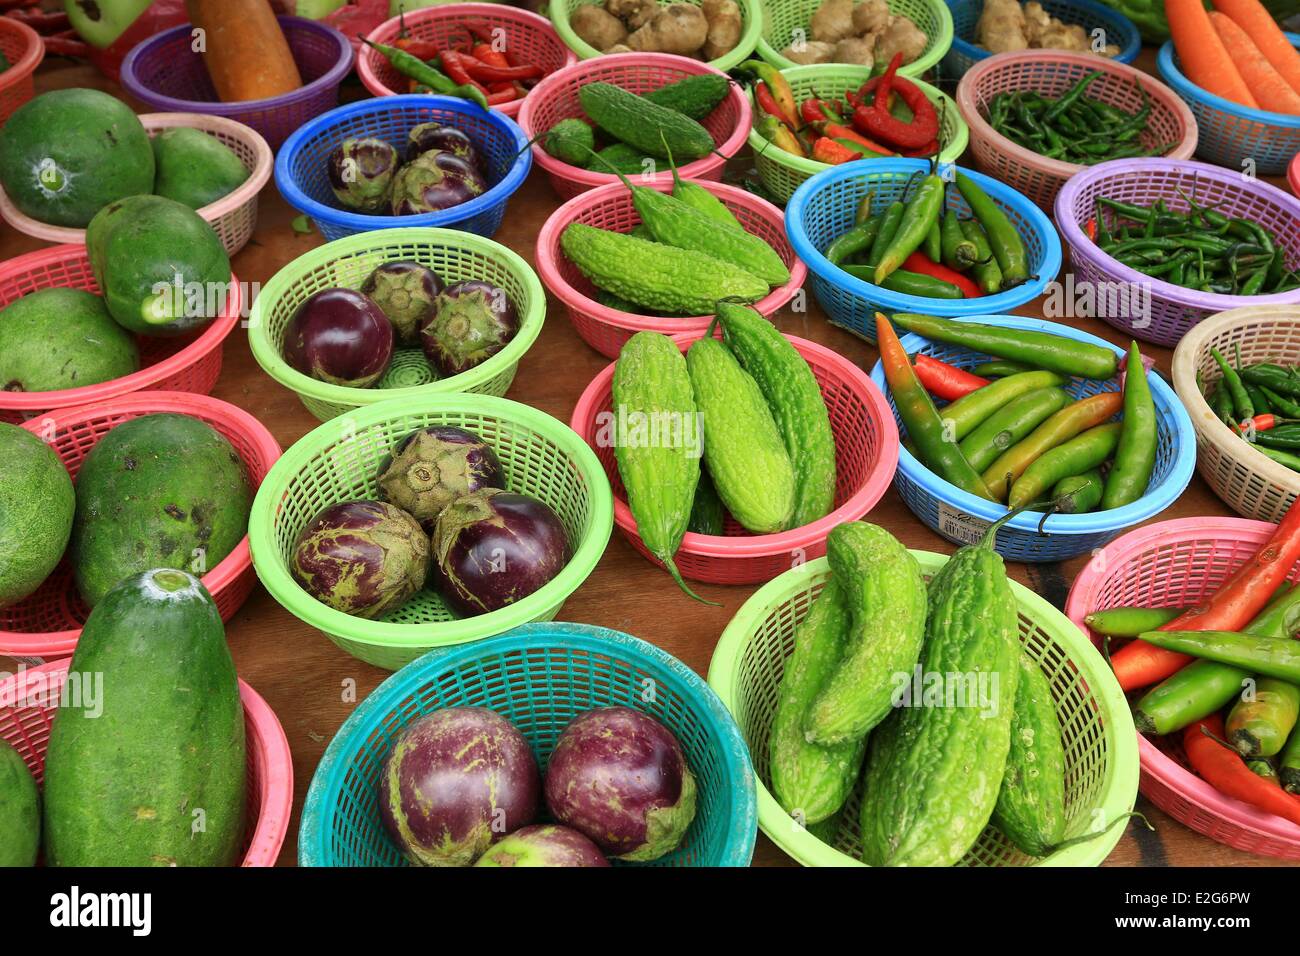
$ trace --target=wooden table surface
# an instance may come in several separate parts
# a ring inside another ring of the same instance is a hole
[[[331,738],[357,704],[345,701],[344,686],[354,681],[358,702],[389,674],[355,659],[281,608],[259,585],[226,628],[238,673],[263,696],[282,722],[294,759],[294,814],[278,863],[294,865],[299,814],[315,768]],[[615,531],[597,568],[565,605],[559,619],[614,628],[651,641],[705,675],[716,640],[732,616],[756,588],[698,585],[700,594],[723,605],[713,609],[683,598],[665,573],[652,567]],[[560,302],[549,296],[546,326],[522,361],[508,398],[536,407],[566,422],[585,385],[609,362],[577,337]],[[245,331],[237,330],[225,343],[223,369],[213,395],[253,413],[286,449],[319,423],[290,392],[268,378],[252,358]],[[1240,852],[1207,839],[1167,817],[1139,795],[1138,806],[1155,825],[1155,833],[1132,824],[1105,865],[1136,866],[1266,866],[1278,862]],[[242,281],[265,284],[283,266],[323,241],[319,234],[297,235],[290,224],[296,214],[269,183],[260,196],[259,226],[250,244],[233,259],[232,268]],[[559,202],[539,168],[512,198],[497,239],[533,263],[536,235]],[[873,346],[830,325],[810,293],[806,313],[785,310],[774,319],[783,332],[821,342],[869,370],[878,357]],[[891,488],[869,516],[912,548],[952,554],[954,546],[922,525]],[[1060,564],[1010,564],[1011,575],[1060,607],[1084,558]],[[125,98],[121,89],[84,64],[52,57],[37,71],[37,91],[90,85]],[[1197,476],[1180,500],[1159,518],[1232,514]],[[0,261],[45,246],[0,223]],[[754,860],[755,865],[790,865],[794,863],[760,833]],[[1118,344],[1127,344],[1123,335],[1096,320],[1075,320],[1070,323]],[[1171,350],[1143,345],[1163,375],[1169,374]],[[1023,315],[1042,316],[1041,299],[1018,310]],[[364,93],[354,77],[343,95],[357,97]],[[1152,69],[1155,52],[1147,47],[1139,64]]]

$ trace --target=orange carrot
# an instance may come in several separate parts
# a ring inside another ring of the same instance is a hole
[[[1300,96],[1263,55],[1245,31],[1234,21],[1226,15],[1216,10],[1209,13],[1209,17],[1225,48],[1255,97],[1261,109],[1300,116]]]
[[[1267,9],[1257,0],[1213,0],[1214,7],[1235,22],[1250,38],[1260,52],[1296,93],[1300,94],[1300,53],[1292,46]]]
[[[1191,82],[1211,93],[1242,105],[1258,109],[1258,104],[1225,49],[1200,0],[1165,0],[1165,9],[1176,51],[1183,71]]]

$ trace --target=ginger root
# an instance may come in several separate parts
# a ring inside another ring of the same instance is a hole
[[[659,12],[660,7],[656,0],[606,0],[605,9],[612,15],[620,19],[629,31],[634,31],[648,23]]]
[[[993,53],[1005,52],[1029,48],[1028,28],[1025,13],[1017,0],[987,0],[976,26],[976,44]]]
[[[818,41],[833,43],[854,35],[853,14],[853,0],[824,0],[814,13],[810,23],[811,39]]]
[[[792,44],[781,51],[781,55],[800,65],[818,64],[834,62],[835,45],[827,42],[810,40]]]
[[[703,11],[696,5],[684,2],[671,4],[663,8],[647,23],[629,35],[626,42],[633,50],[641,52],[658,52],[690,56],[700,50],[707,40],[708,24]]]
[[[871,66],[901,52],[905,64],[913,61],[923,53],[928,43],[928,38],[909,17],[891,14],[887,0],[823,0],[811,17],[809,28],[811,40],[791,44],[781,54],[796,63],[804,64],[832,62]]]
[[[924,52],[928,42],[927,36],[906,16],[891,16],[888,25],[883,32],[877,35],[875,42],[875,58],[880,61],[887,62],[900,52],[904,64],[914,61]]]
[[[739,42],[742,31],[742,17],[739,5],[733,0],[702,0],[701,7],[708,25],[707,39],[700,54],[706,61],[716,59],[730,52]]]
[[[851,37],[840,40],[835,46],[832,62],[865,66],[871,67],[875,61],[874,49],[875,43],[872,37]]]
[[[853,31],[855,35],[862,37],[882,31],[888,24],[890,17],[889,7],[885,0],[865,0],[856,5],[853,10]]]
[[[1015,0],[986,0],[983,12],[977,24],[975,37],[977,45],[993,53],[1027,49],[1051,49],[1082,52],[1093,52],[1091,38],[1081,25],[1065,23],[1049,14],[1038,0],[1030,0],[1022,6]],[[1112,44],[1100,51],[1101,55],[1112,57],[1118,54],[1118,47]]]
[[[578,7],[570,16],[570,23],[575,32],[581,39],[595,48],[603,51],[615,45],[623,43],[628,35],[628,31],[619,19],[600,6],[590,4]]]

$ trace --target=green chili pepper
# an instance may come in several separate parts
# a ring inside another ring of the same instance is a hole
[[[1001,207],[967,176],[959,171],[956,175],[956,186],[987,235],[990,246],[1001,270],[1004,284],[1016,285],[1029,279],[1027,250],[1015,227]]]
[[[1300,472],[1300,456],[1286,451],[1256,444],[1255,448],[1271,460],[1295,471]]]
[[[984,378],[1001,378],[1022,372],[1033,371],[1032,367],[1024,364],[1000,359],[981,363],[971,369],[972,374]]]
[[[1108,423],[1091,428],[1045,452],[1031,463],[1011,486],[1007,503],[1012,509],[1038,502],[1052,486],[1062,479],[1099,466],[1109,458],[1117,446],[1123,426],[1119,423]]]
[[[960,444],[962,453],[976,470],[986,469],[1004,452],[1027,436],[1046,420],[1070,404],[1072,398],[1061,388],[1042,388],[1013,399],[969,432]]]
[[[1104,480],[1099,470],[1094,468],[1082,474],[1063,478],[1054,485],[1049,495],[1057,512],[1064,514],[1080,514],[1092,511],[1101,503],[1104,487]]]
[[[1245,367],[1240,374],[1240,379],[1266,387],[1282,394],[1300,396],[1300,376],[1293,370],[1272,364],[1262,363]]]
[[[1211,347],[1210,351],[1212,357],[1221,370],[1223,384],[1231,395],[1235,414],[1240,422],[1253,417],[1254,408],[1249,396],[1244,387],[1241,376],[1230,365],[1216,348]]]
[[[876,216],[852,227],[832,242],[825,253],[827,260],[833,264],[838,265],[852,256],[870,248],[881,227],[882,217]]]
[[[1124,412],[1122,432],[1115,455],[1115,460],[1106,479],[1105,490],[1101,503],[1102,511],[1119,508],[1138,500],[1145,494],[1155,463],[1158,444],[1157,415],[1147,375],[1137,343],[1133,341],[1130,347],[1124,385]]]
[[[1050,333],[1032,330],[1006,328],[974,322],[907,313],[894,315],[895,324],[931,340],[962,346],[984,354],[1017,361],[1064,375],[1106,380],[1115,376],[1118,364],[1115,353],[1108,347],[1067,339]]]
[[[932,226],[936,224],[943,206],[945,183],[937,174],[930,174],[923,179],[908,202],[900,223],[889,244],[876,264],[874,282],[879,285],[893,272],[901,266],[904,260],[924,243]]]
[[[971,267],[972,274],[976,283],[985,294],[995,294],[1001,291],[1003,283],[1002,272],[990,248],[988,238],[980,224],[973,219],[961,221],[960,226],[964,236],[970,241],[975,250],[976,258]]]
[[[932,222],[924,240],[924,246],[925,254],[931,262],[938,263],[942,262],[942,244],[940,222],[940,217],[936,216]]]
[[[887,206],[882,216],[881,224],[864,264],[874,270],[893,240],[903,219],[905,207],[901,201],[894,201]]]
[[[1298,722],[1279,757],[1279,773],[1281,784],[1288,792],[1300,794],[1300,722]]]
[[[963,272],[971,268],[980,258],[975,244],[963,234],[961,223],[955,211],[950,209],[943,214],[940,224],[941,256],[943,264],[952,269]]]
[[[1293,401],[1290,397],[1282,395],[1265,386],[1258,386],[1275,414],[1288,418],[1300,418],[1300,403]]]
[[[486,110],[489,105],[483,92],[475,86],[458,84],[440,71],[432,67],[412,54],[396,47],[363,39],[363,42],[380,52],[389,62],[397,72],[429,88],[435,93],[463,98],[473,101]]]
[[[1061,375],[1046,370],[1034,370],[1007,376],[980,388],[956,400],[943,408],[942,417],[950,425],[955,440],[959,441],[1013,399],[1027,393],[1064,384],[1065,380]]]
[[[1092,631],[1103,636],[1130,638],[1146,631],[1157,629],[1185,612],[1186,608],[1160,608],[1118,607],[1095,612],[1085,617],[1085,622]]]
[[[1300,687],[1274,678],[1262,677],[1256,683],[1253,694],[1243,695],[1233,707],[1226,722],[1227,739],[1244,757],[1271,757],[1281,752],[1300,715]]]

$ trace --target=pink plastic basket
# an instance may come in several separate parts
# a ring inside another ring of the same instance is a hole
[[[243,680],[238,681],[245,717],[247,760],[247,818],[250,828],[244,841],[242,867],[274,867],[288,830],[292,807],[293,787],[292,757],[284,731],[272,708]],[[0,737],[15,748],[39,783],[43,781],[44,764],[51,726],[57,714],[59,696],[66,680],[69,659],[23,669],[0,684]]]
[[[977,168],[1027,196],[1051,215],[1056,195],[1064,183],[1085,166],[1044,157],[996,133],[985,118],[990,101],[1002,92],[1033,91],[1047,97],[1058,97],[1093,70],[1103,73],[1087,87],[1089,96],[1128,112],[1136,112],[1143,105],[1138,83],[1150,99],[1152,109],[1140,141],[1146,149],[1170,142],[1177,143],[1165,156],[1175,159],[1191,159],[1197,145],[1197,129],[1194,117],[1184,101],[1160,81],[1127,64],[1088,54],[1043,50],[1026,50],[999,54],[977,61],[963,76],[955,94],[958,107],[970,130],[970,144]]]
[[[33,74],[44,57],[44,44],[40,36],[32,28],[13,19],[0,17],[0,50],[11,65],[9,69],[0,74],[0,128],[14,111],[32,98],[34,94]]]
[[[1064,611],[1078,627],[1100,644],[1083,621],[1092,611],[1122,606],[1183,607],[1198,604],[1259,550],[1276,526],[1250,519],[1197,517],[1155,523],[1130,532],[1101,549],[1075,579]],[[1193,829],[1217,841],[1251,853],[1300,860],[1300,826],[1219,793],[1187,768],[1179,733],[1160,738],[1139,737],[1142,793],[1168,814]],[[1300,578],[1299,564],[1289,573],[1292,580]]]
[[[249,177],[241,186],[222,198],[198,210],[199,215],[213,227],[230,257],[236,255],[247,243],[257,225],[258,193],[271,177],[275,157],[265,139],[258,132],[243,124],[223,117],[192,113],[143,114],[140,119],[149,135],[153,138],[166,129],[184,127],[197,129],[210,134],[233,150],[249,172]],[[20,211],[0,188],[0,217],[21,232],[48,242],[85,244],[85,230],[51,225],[29,217]]]
[[[582,86],[595,82],[607,82],[639,94],[645,93],[690,76],[721,72],[702,62],[675,55],[630,53],[606,55],[582,61],[548,76],[529,93],[518,115],[519,124],[529,140],[567,118],[586,118],[577,95]],[[734,156],[746,142],[753,116],[749,99],[738,85],[734,85],[724,99],[702,122],[716,143],[716,152],[679,167],[682,178],[720,182],[727,157]],[[561,162],[536,143],[532,146],[535,162],[548,173],[553,189],[564,200],[596,187],[619,181],[614,174],[587,170]],[[654,181],[672,181],[671,171],[665,161],[662,171],[654,175]],[[642,176],[638,184],[650,182]]]
[[[1287,166],[1287,179],[1289,187],[1294,195],[1300,195],[1300,152],[1298,152]]]
[[[561,40],[548,19],[532,12],[495,3],[454,3],[417,10],[390,19],[371,32],[367,39],[374,43],[392,44],[403,28],[415,40],[432,41],[442,45],[462,39],[468,35],[463,23],[469,19],[481,21],[491,30],[500,30],[507,55],[514,57],[519,63],[540,66],[545,77],[576,63],[577,57]],[[363,84],[374,96],[389,96],[408,92],[406,81],[379,52],[364,46],[358,55],[356,68]],[[516,117],[524,103],[522,98],[494,108],[507,116]]]
[[[175,392],[146,392],[53,412],[27,422],[22,426],[48,443],[58,454],[74,479],[86,455],[105,434],[121,423],[151,413],[177,413],[199,418],[229,440],[247,467],[254,491],[280,455],[280,448],[268,430],[248,412],[211,397]],[[64,560],[37,591],[23,601],[0,610],[0,656],[55,658],[72,655],[88,612],[74,585],[71,566]],[[248,597],[255,580],[246,536],[233,551],[202,577],[203,584],[211,593],[224,620],[229,620]]]
[[[714,317],[668,318],[637,315],[608,308],[595,300],[596,289],[563,254],[559,242],[566,226],[576,222],[625,234],[640,222],[627,189],[618,181],[575,196],[555,211],[544,225],[538,237],[536,260],[538,272],[546,288],[564,303],[570,320],[582,338],[593,348],[610,358],[616,358],[624,342],[635,332],[648,329],[671,334],[687,332],[703,334]],[[752,307],[769,317],[788,303],[806,279],[807,267],[796,255],[787,238],[781,210],[742,188],[704,180],[700,184],[722,200],[748,232],[764,239],[778,253],[791,272],[790,281],[772,291]],[[672,190],[671,179],[645,183],[663,193]]]
[[[889,405],[865,372],[854,363],[819,344],[796,337],[786,336],[813,370],[827,407],[836,445],[837,479],[834,511],[825,518],[800,528],[773,535],[752,535],[727,515],[724,536],[708,536],[687,532],[675,559],[682,574],[689,579],[716,584],[753,584],[765,582],[826,552],[826,537],[837,524],[862,518],[880,500],[893,478],[899,455],[899,434]],[[613,363],[598,374],[581,395],[571,418],[570,427],[593,447],[610,481],[614,494],[615,525],[638,551],[657,564],[639,539],[618,471],[614,449],[597,442],[598,417],[610,412]],[[704,334],[700,331],[672,336],[683,353]]]
[[[213,388],[222,368],[222,343],[239,323],[242,307],[239,280],[231,274],[231,291],[221,314],[197,334],[177,337],[137,337],[142,367],[137,372],[104,383],[72,389],[42,392],[13,392],[0,390],[0,421],[15,423],[50,410],[107,401],[138,391],[153,390],[207,394]],[[61,245],[25,254],[0,264],[0,309],[23,296],[43,289],[65,287],[99,293],[84,245]]]

